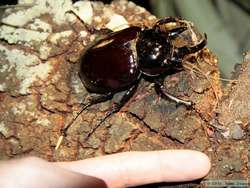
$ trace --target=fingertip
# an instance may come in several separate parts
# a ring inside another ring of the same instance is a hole
[[[201,152],[193,150],[167,150],[163,151],[160,151],[160,155],[161,165],[163,170],[167,170],[163,172],[163,176],[164,176],[166,181],[167,181],[171,180],[175,182],[178,181],[189,181],[202,178],[207,175],[211,167],[210,159],[209,159],[207,155]]]
[[[198,169],[197,171],[199,171],[198,178],[201,178],[206,176],[209,172],[211,168],[211,163],[209,158],[205,153],[198,151],[192,151],[194,156],[193,155],[195,162],[196,160],[196,165]]]
[[[204,177],[209,173],[211,166],[210,160],[208,156],[204,153],[199,151],[193,150],[180,150],[183,151],[179,154],[182,156],[185,156],[185,154],[187,158],[186,165],[187,163],[186,168],[187,171],[190,170],[192,171],[192,178],[190,179],[199,179]]]

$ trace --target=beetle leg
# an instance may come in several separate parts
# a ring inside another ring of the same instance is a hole
[[[101,124],[107,120],[107,118],[108,118],[115,113],[119,112],[122,107],[126,104],[131,97],[132,97],[136,90],[138,85],[138,82],[136,83],[127,90],[125,94],[124,94],[119,102],[113,104],[112,108],[108,111],[104,117],[105,118],[102,118],[98,124],[90,131],[86,137],[87,140],[94,132],[95,132],[98,127],[100,127]]]
[[[70,11],[66,11],[65,14],[73,14],[82,24],[86,29],[88,32],[96,34],[104,35],[108,34],[112,32],[113,31],[107,28],[102,28],[98,30],[96,29],[92,26],[84,22],[73,10],[68,10]],[[77,33],[73,27],[72,29]]]
[[[175,54],[174,56],[179,58],[179,59],[184,57],[185,55],[197,52],[205,47],[207,43],[207,37],[205,33],[204,35],[204,39],[198,44],[194,46],[189,47],[185,46],[180,48],[177,48],[176,56]]]
[[[183,24],[183,26],[185,22],[182,18],[172,17],[166,17],[164,18],[163,18],[157,21],[153,28],[155,28],[159,26],[159,25],[163,25],[164,24],[177,22]]]
[[[81,114],[81,113],[89,107],[95,104],[99,103],[104,102],[111,99],[113,97],[113,93],[109,92],[109,93],[101,95],[98,96],[91,99],[87,104],[83,105],[81,109],[76,115],[68,124],[68,125],[63,128],[60,132],[61,132],[61,136],[60,136],[56,145],[56,150],[58,149],[62,141],[63,137],[66,137],[67,136],[67,132],[68,130],[74,122]]]
[[[189,107],[192,106],[192,102],[190,101],[186,101],[176,97],[172,95],[171,94],[164,91],[163,90],[164,86],[163,83],[163,79],[159,79],[161,80],[156,80],[155,83],[155,90],[158,95],[160,95],[160,97],[166,100],[170,100],[169,99],[175,102],[176,102],[177,106],[179,104],[184,104],[184,105]]]
[[[62,131],[62,133],[65,137],[66,135],[66,133],[68,129],[79,116],[81,113],[89,107],[95,104],[96,104],[107,101],[108,100],[112,99],[113,95],[113,93],[109,92],[109,93],[101,95],[94,97],[91,99],[90,100],[87,104],[83,105],[81,109],[77,114],[70,122]]]
[[[180,34],[189,28],[186,27],[184,26],[182,27],[180,27],[172,29],[168,31],[168,35],[170,39],[174,39],[180,35],[178,34]]]

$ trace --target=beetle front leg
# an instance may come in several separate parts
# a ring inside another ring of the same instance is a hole
[[[158,95],[162,98],[166,100],[171,100],[175,102],[177,104],[182,104],[189,107],[192,106],[192,102],[190,101],[186,101],[176,97],[167,92],[163,91],[164,87],[163,82],[165,80],[161,79],[159,79],[155,81],[155,90]]]
[[[181,18],[173,17],[166,17],[164,18],[163,18],[157,21],[153,28],[155,29],[155,28],[160,26],[161,25],[171,23],[181,23],[179,24],[184,25],[186,21]]]
[[[170,39],[174,39],[178,37],[180,34],[188,29],[187,27],[183,26],[184,27],[180,27],[172,29],[168,31],[168,36]]]
[[[207,44],[207,36],[208,35],[204,34],[204,38],[201,42],[194,46],[185,46],[178,48],[177,49],[174,55],[174,57],[176,57],[180,59],[182,59],[185,55],[195,53],[203,49]]]

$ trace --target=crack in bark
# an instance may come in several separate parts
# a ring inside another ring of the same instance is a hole
[[[185,145],[185,141],[183,142],[178,139],[166,134],[164,134],[163,137],[165,137],[169,139],[174,142],[176,142],[183,145],[184,143]]]
[[[131,115],[133,115],[131,116],[137,119],[141,122],[143,123],[144,127],[148,128],[146,129],[150,131],[148,132],[151,132],[155,134],[159,134],[159,132],[151,128],[150,125],[149,125],[141,118],[136,114],[131,112],[128,113]]]
[[[3,139],[8,140],[13,139],[19,142],[20,142],[20,139],[16,136],[14,135],[6,136],[1,132],[0,131],[0,135]]]

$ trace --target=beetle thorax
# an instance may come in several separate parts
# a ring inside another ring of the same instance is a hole
[[[167,62],[172,53],[172,46],[166,37],[161,35],[160,34],[155,32],[155,31],[151,29],[149,30],[142,31],[138,39],[136,49],[137,47],[138,59],[138,65],[140,69],[145,75],[152,76],[156,76],[164,72]]]

